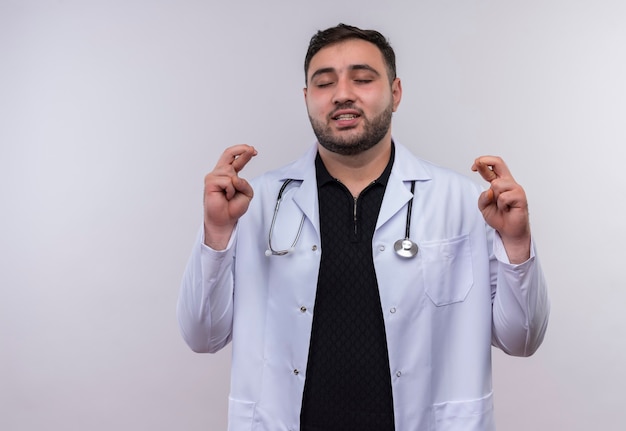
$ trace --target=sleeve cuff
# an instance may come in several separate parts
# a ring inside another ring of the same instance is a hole
[[[533,238],[531,237],[530,251],[530,255],[529,259],[524,262],[517,264],[512,264],[509,259],[505,248],[501,238],[498,232],[496,231],[494,236],[493,247],[493,251],[494,255],[499,262],[508,266],[513,269],[516,268],[521,268],[529,265],[530,262],[534,261],[536,255],[535,252],[535,247]]]

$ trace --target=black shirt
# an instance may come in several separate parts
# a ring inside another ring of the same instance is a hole
[[[369,185],[355,198],[346,187],[328,173],[319,155],[315,158],[318,188],[322,255],[319,270],[301,418],[301,431],[394,431],[393,400],[385,329],[372,253],[372,240],[383,197],[394,159],[393,145],[391,156],[384,173]]]

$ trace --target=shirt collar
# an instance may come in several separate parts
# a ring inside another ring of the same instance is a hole
[[[330,182],[334,182],[337,181],[336,178],[332,177],[325,166],[318,152],[315,159],[315,163],[317,183],[318,188],[319,188]],[[379,177],[374,182],[378,184],[381,184],[386,187],[393,165],[395,157],[395,145],[392,140],[391,147],[391,151],[389,160],[387,165],[385,169]]]

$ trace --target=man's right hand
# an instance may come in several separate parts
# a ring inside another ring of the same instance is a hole
[[[220,158],[212,172],[206,175],[204,193],[204,222],[205,244],[216,250],[222,250],[226,248],[237,221],[247,210],[253,195],[253,189],[245,179],[239,177],[238,174],[257,152],[252,146],[242,144],[233,146],[226,149]]]

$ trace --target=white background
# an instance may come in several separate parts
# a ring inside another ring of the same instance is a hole
[[[486,153],[502,155],[529,196],[533,228],[550,286],[552,317],[545,343],[534,357],[522,360],[494,352],[497,423],[500,430],[625,430],[626,373],[625,207],[626,177],[626,3],[622,0],[535,0],[297,1],[103,0],[0,0],[0,429],[9,431],[54,430],[225,430],[230,349],[214,355],[192,354],[179,336],[175,313],[179,282],[200,221],[203,177],[210,170],[224,147],[237,143],[253,143],[260,153],[244,172],[251,177],[299,156],[313,141],[301,93],[304,82],[302,64],[309,38],[317,30],[342,22],[383,31],[396,50],[405,96],[394,121],[394,137],[422,157],[468,174],[474,157]]]

